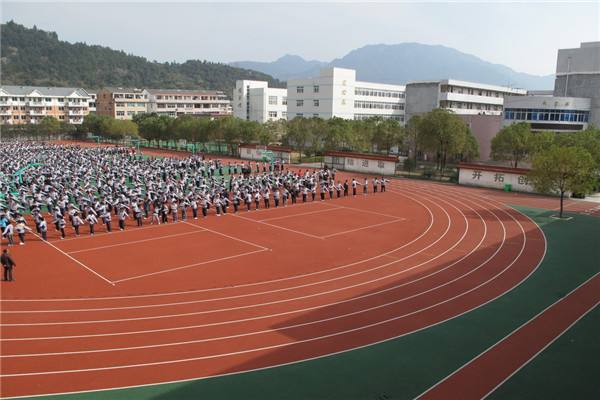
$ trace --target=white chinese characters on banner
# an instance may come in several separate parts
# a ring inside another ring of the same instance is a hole
[[[530,192],[536,191],[530,183],[526,173],[516,172],[512,172],[496,171],[488,169],[464,168],[460,168],[459,179],[459,184],[466,185],[492,188],[499,189],[505,189],[505,185],[510,185],[511,191]]]

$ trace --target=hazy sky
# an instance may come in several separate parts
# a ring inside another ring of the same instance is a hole
[[[285,54],[296,54],[308,59],[330,60],[343,56],[351,50],[369,44],[411,42],[445,45],[477,56],[487,61],[504,64],[518,71],[536,74],[551,74],[555,71],[556,53],[559,48],[579,47],[579,42],[600,40],[600,0],[581,2],[532,1],[460,2],[389,1],[377,2],[322,2],[294,1],[264,2],[242,1],[229,3],[193,1],[175,3],[150,1],[120,2],[37,2],[0,0],[2,22],[13,20],[19,23],[57,32],[60,39],[72,42],[79,41],[107,46],[159,61],[183,61],[189,59],[201,59],[224,62],[243,60],[271,61]]]

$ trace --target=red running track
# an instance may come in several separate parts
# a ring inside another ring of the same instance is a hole
[[[3,397],[96,390],[186,380],[264,368],[342,352],[405,335],[448,320],[494,300],[526,279],[538,266],[545,252],[544,234],[530,219],[497,201],[460,188],[408,181],[393,181],[387,193],[311,203],[195,221],[141,228],[62,241],[52,236],[50,244],[34,241],[15,249],[17,284],[3,285],[1,319],[1,384]]]

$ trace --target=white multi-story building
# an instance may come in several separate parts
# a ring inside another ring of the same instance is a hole
[[[89,113],[95,114],[96,112],[96,101],[97,95],[96,93],[89,90],[86,90],[90,96],[90,101],[89,99],[88,107]]]
[[[191,90],[167,89],[147,89],[148,97],[148,112],[175,117],[182,115],[217,116],[231,115],[232,111],[230,101],[224,93],[219,91]]]
[[[0,86],[0,123],[5,124],[36,124],[46,117],[52,117],[62,122],[73,124],[81,124],[84,118],[89,112],[89,102],[91,97],[84,89],[78,88],[50,87],[18,86]]]
[[[357,81],[355,70],[334,67],[321,70],[320,76],[307,79],[294,79],[288,81],[288,120],[298,117],[310,118],[315,117],[326,119],[337,117],[347,119],[365,119],[373,117],[380,117],[386,119],[394,119],[404,123],[405,91],[405,86]]]
[[[237,80],[233,95],[233,115],[238,118],[251,121],[257,121],[262,123],[287,118],[287,90],[279,88],[269,88],[267,81]]]
[[[450,110],[459,115],[501,115],[503,110],[504,96],[526,96],[527,90],[494,85],[462,81],[451,79],[446,80],[409,82],[406,86],[406,115],[408,120],[414,115],[424,114],[434,109],[439,108]]]

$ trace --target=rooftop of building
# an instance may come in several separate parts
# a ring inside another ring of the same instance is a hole
[[[48,96],[53,97],[57,96],[62,97],[76,96],[83,97],[89,97],[89,93],[85,90],[81,88],[67,87],[53,87],[31,86],[4,85],[0,86],[0,91],[8,95],[23,96],[29,96],[37,93],[41,96]]]
[[[220,91],[199,89],[194,90],[182,89],[146,89],[147,92],[154,95],[171,95],[169,94],[178,95],[224,95],[224,92]]]
[[[411,81],[406,84],[406,86],[413,85],[435,84],[444,85],[451,85],[470,88],[488,90],[505,92],[519,94],[526,94],[528,90],[519,88],[514,88],[509,86],[505,86],[482,83],[458,80],[457,79],[447,78],[449,79],[433,80]]]
[[[105,91],[107,91],[113,93],[143,93],[144,89],[136,88],[116,87],[105,87],[100,90]]]

